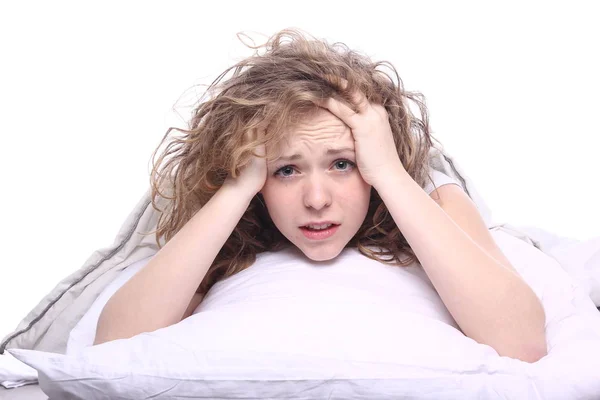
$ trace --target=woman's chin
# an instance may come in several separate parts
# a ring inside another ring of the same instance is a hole
[[[320,246],[316,248],[304,247],[304,246],[299,248],[303,253],[306,257],[315,262],[328,261],[333,259],[337,257],[345,247],[341,245],[334,245],[332,242],[331,244]]]
[[[299,252],[312,261],[319,262],[329,261],[335,259],[344,249],[348,243],[349,239],[346,239],[346,235],[343,235],[344,231],[337,231],[335,235],[322,239],[305,237],[308,235],[302,234],[298,235],[298,232],[294,232],[293,234],[285,235],[288,239],[291,245]]]

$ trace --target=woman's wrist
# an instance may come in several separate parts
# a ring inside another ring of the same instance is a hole
[[[226,180],[219,190],[220,192],[224,192],[229,193],[226,195],[237,199],[243,201],[249,205],[251,201],[258,192],[256,190],[248,188],[241,183],[235,180]]]

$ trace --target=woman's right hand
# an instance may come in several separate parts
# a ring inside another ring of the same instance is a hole
[[[265,145],[260,145],[255,149],[255,154],[261,157],[252,156],[250,161],[245,167],[241,168],[240,173],[237,178],[233,178],[230,174],[226,179],[224,185],[238,188],[248,194],[252,199],[263,187],[267,178],[267,165],[266,158],[261,158],[266,155]],[[250,141],[254,140],[258,137],[257,132],[254,130],[246,133],[245,137]]]

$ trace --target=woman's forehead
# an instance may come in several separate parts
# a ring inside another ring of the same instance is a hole
[[[311,148],[324,148],[328,149],[332,147],[353,147],[353,138],[350,128],[342,121],[328,111],[321,108],[322,111],[313,114],[304,118],[299,122],[284,129],[282,137],[280,141],[271,145],[271,149],[273,153],[280,153],[288,151],[303,150],[307,150]]]
[[[339,156],[353,156],[355,150],[353,140],[343,140],[328,138],[322,139],[317,139],[310,137],[298,139],[291,143],[281,143],[278,148],[270,149],[267,146],[267,154],[270,161],[284,160],[289,162],[305,158]]]
[[[299,122],[286,128],[283,133],[283,144],[288,147],[293,146],[299,143],[308,142],[349,141],[353,141],[352,132],[348,126],[341,120],[327,110],[321,109],[323,111],[303,119]]]

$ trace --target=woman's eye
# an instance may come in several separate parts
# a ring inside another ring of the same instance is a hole
[[[280,175],[284,177],[286,177],[290,176],[293,172],[293,168],[290,166],[284,166],[276,171],[275,174],[276,175]]]
[[[335,164],[338,169],[346,170],[351,168],[352,167],[356,166],[355,165],[353,162],[346,160],[337,160]],[[344,168],[345,167],[347,168]]]
[[[291,167],[285,167],[281,170],[284,176],[291,175],[293,172],[293,168]]]
[[[343,168],[348,165],[348,161],[346,161],[340,160],[342,161],[337,161],[335,165],[340,169],[345,169],[347,168]]]
[[[348,160],[337,160],[334,164],[334,168],[340,171],[348,171],[355,167],[355,163]],[[294,167],[290,165],[284,166],[275,171],[274,176],[278,176],[286,178],[293,176],[294,172]]]

